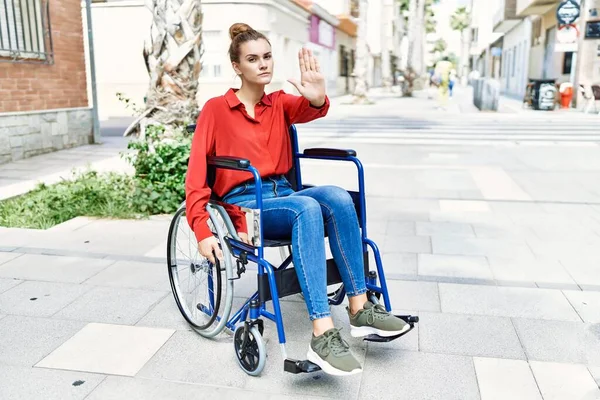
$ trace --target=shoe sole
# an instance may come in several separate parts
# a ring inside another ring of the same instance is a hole
[[[334,367],[326,361],[321,358],[317,353],[313,351],[309,345],[309,349],[307,355],[307,359],[314,364],[318,365],[322,371],[330,375],[339,376],[347,376],[357,374],[362,372],[362,368],[355,369],[351,371],[345,371],[338,369]]]
[[[406,332],[411,328],[409,324],[406,324],[402,330],[391,331],[387,331],[374,328],[370,326],[365,326],[359,327],[351,326],[351,331],[350,333],[352,337],[362,337],[374,334],[378,335],[382,337],[389,337],[399,335]]]

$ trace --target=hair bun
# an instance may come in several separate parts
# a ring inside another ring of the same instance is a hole
[[[249,31],[253,31],[253,29],[248,25],[244,23],[234,23],[229,29],[229,34],[232,41],[236,36],[237,36],[242,33]]]

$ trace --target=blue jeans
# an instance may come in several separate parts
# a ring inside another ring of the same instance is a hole
[[[324,233],[326,228],[328,234],[331,251],[349,297],[359,295],[366,292],[362,243],[358,221],[352,198],[346,190],[335,186],[324,186],[308,188],[295,192],[285,177],[277,177],[263,178],[262,186],[263,206],[261,221],[265,236],[272,239],[291,237],[293,262],[305,300],[311,320],[331,316],[327,295],[326,260]],[[256,208],[255,192],[256,188],[254,181],[236,187],[223,197],[224,202],[250,208]]]

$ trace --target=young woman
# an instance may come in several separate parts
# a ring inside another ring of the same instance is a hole
[[[333,186],[314,187],[295,192],[284,176],[292,167],[292,153],[288,129],[291,124],[304,123],[325,116],[329,107],[324,78],[317,61],[309,50],[303,49],[299,52],[300,80],[289,80],[302,96],[296,96],[279,91],[265,95],[264,87],[271,82],[274,65],[270,42],[264,35],[245,24],[238,23],[230,27],[231,44],[229,50],[232,67],[242,82],[240,90],[230,89],[225,95],[208,100],[200,114],[193,140],[186,182],[186,204],[188,221],[196,235],[200,253],[213,262],[213,250],[219,258],[222,254],[207,224],[209,217],[205,209],[212,191],[206,184],[207,155],[225,155],[249,159],[262,175],[262,187],[256,188],[249,174],[238,171],[218,169],[212,190],[227,203],[251,208],[256,207],[255,192],[260,189],[263,200],[263,212],[261,216],[264,231],[271,237],[291,237],[294,265],[306,303],[313,330],[307,358],[321,367],[323,371],[336,375],[347,375],[361,372],[362,368],[333,324],[327,297],[324,228],[328,233],[331,250],[343,280],[349,299],[348,311],[352,336],[359,337],[374,333],[384,336],[393,336],[410,329],[404,321],[389,314],[382,306],[367,301],[361,240],[357,216],[350,196],[344,189]],[[238,232],[244,241],[248,241],[247,232]]]

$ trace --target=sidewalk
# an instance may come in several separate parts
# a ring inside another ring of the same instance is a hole
[[[131,171],[130,167],[120,154],[127,149],[127,138],[113,137],[104,137],[101,145],[88,145],[40,155],[10,163],[0,164],[0,200],[24,194],[36,187],[38,183],[52,184],[71,176],[73,170],[80,171],[90,168],[100,172],[117,171]]]
[[[354,143],[364,167],[367,194],[368,234],[381,250],[393,311],[420,315],[416,329],[393,343],[366,343],[350,337],[345,307],[332,307],[333,319],[365,368],[359,376],[340,378],[318,373],[310,375],[285,374],[275,325],[264,323],[268,361],[261,377],[248,377],[236,364],[232,339],[227,335],[207,340],[191,330],[179,312],[171,292],[165,260],[169,216],[157,216],[143,220],[108,220],[80,217],[46,230],[0,228],[0,399],[55,400],[276,399],[415,399],[467,400],[510,399],[600,400],[600,159],[599,145],[429,145]],[[15,174],[0,190],[1,195],[11,186],[14,194],[39,179],[53,179],[90,161],[103,168],[123,168],[117,154],[125,148],[125,140],[115,140],[99,146],[87,146],[4,165],[0,170]],[[334,106],[336,115],[394,116],[400,120],[422,112],[440,119],[457,110],[434,113],[435,102],[420,95],[408,100],[374,90],[375,106]],[[311,332],[305,305],[296,295],[282,300],[288,357],[304,359]],[[315,162],[303,164],[303,176],[312,184],[356,185],[356,168],[338,163]],[[251,269],[235,282],[235,307],[256,288],[256,277]],[[467,102],[465,94],[457,91],[456,103]],[[465,112],[459,117],[470,121],[474,114]],[[274,261],[278,252],[267,255]]]

